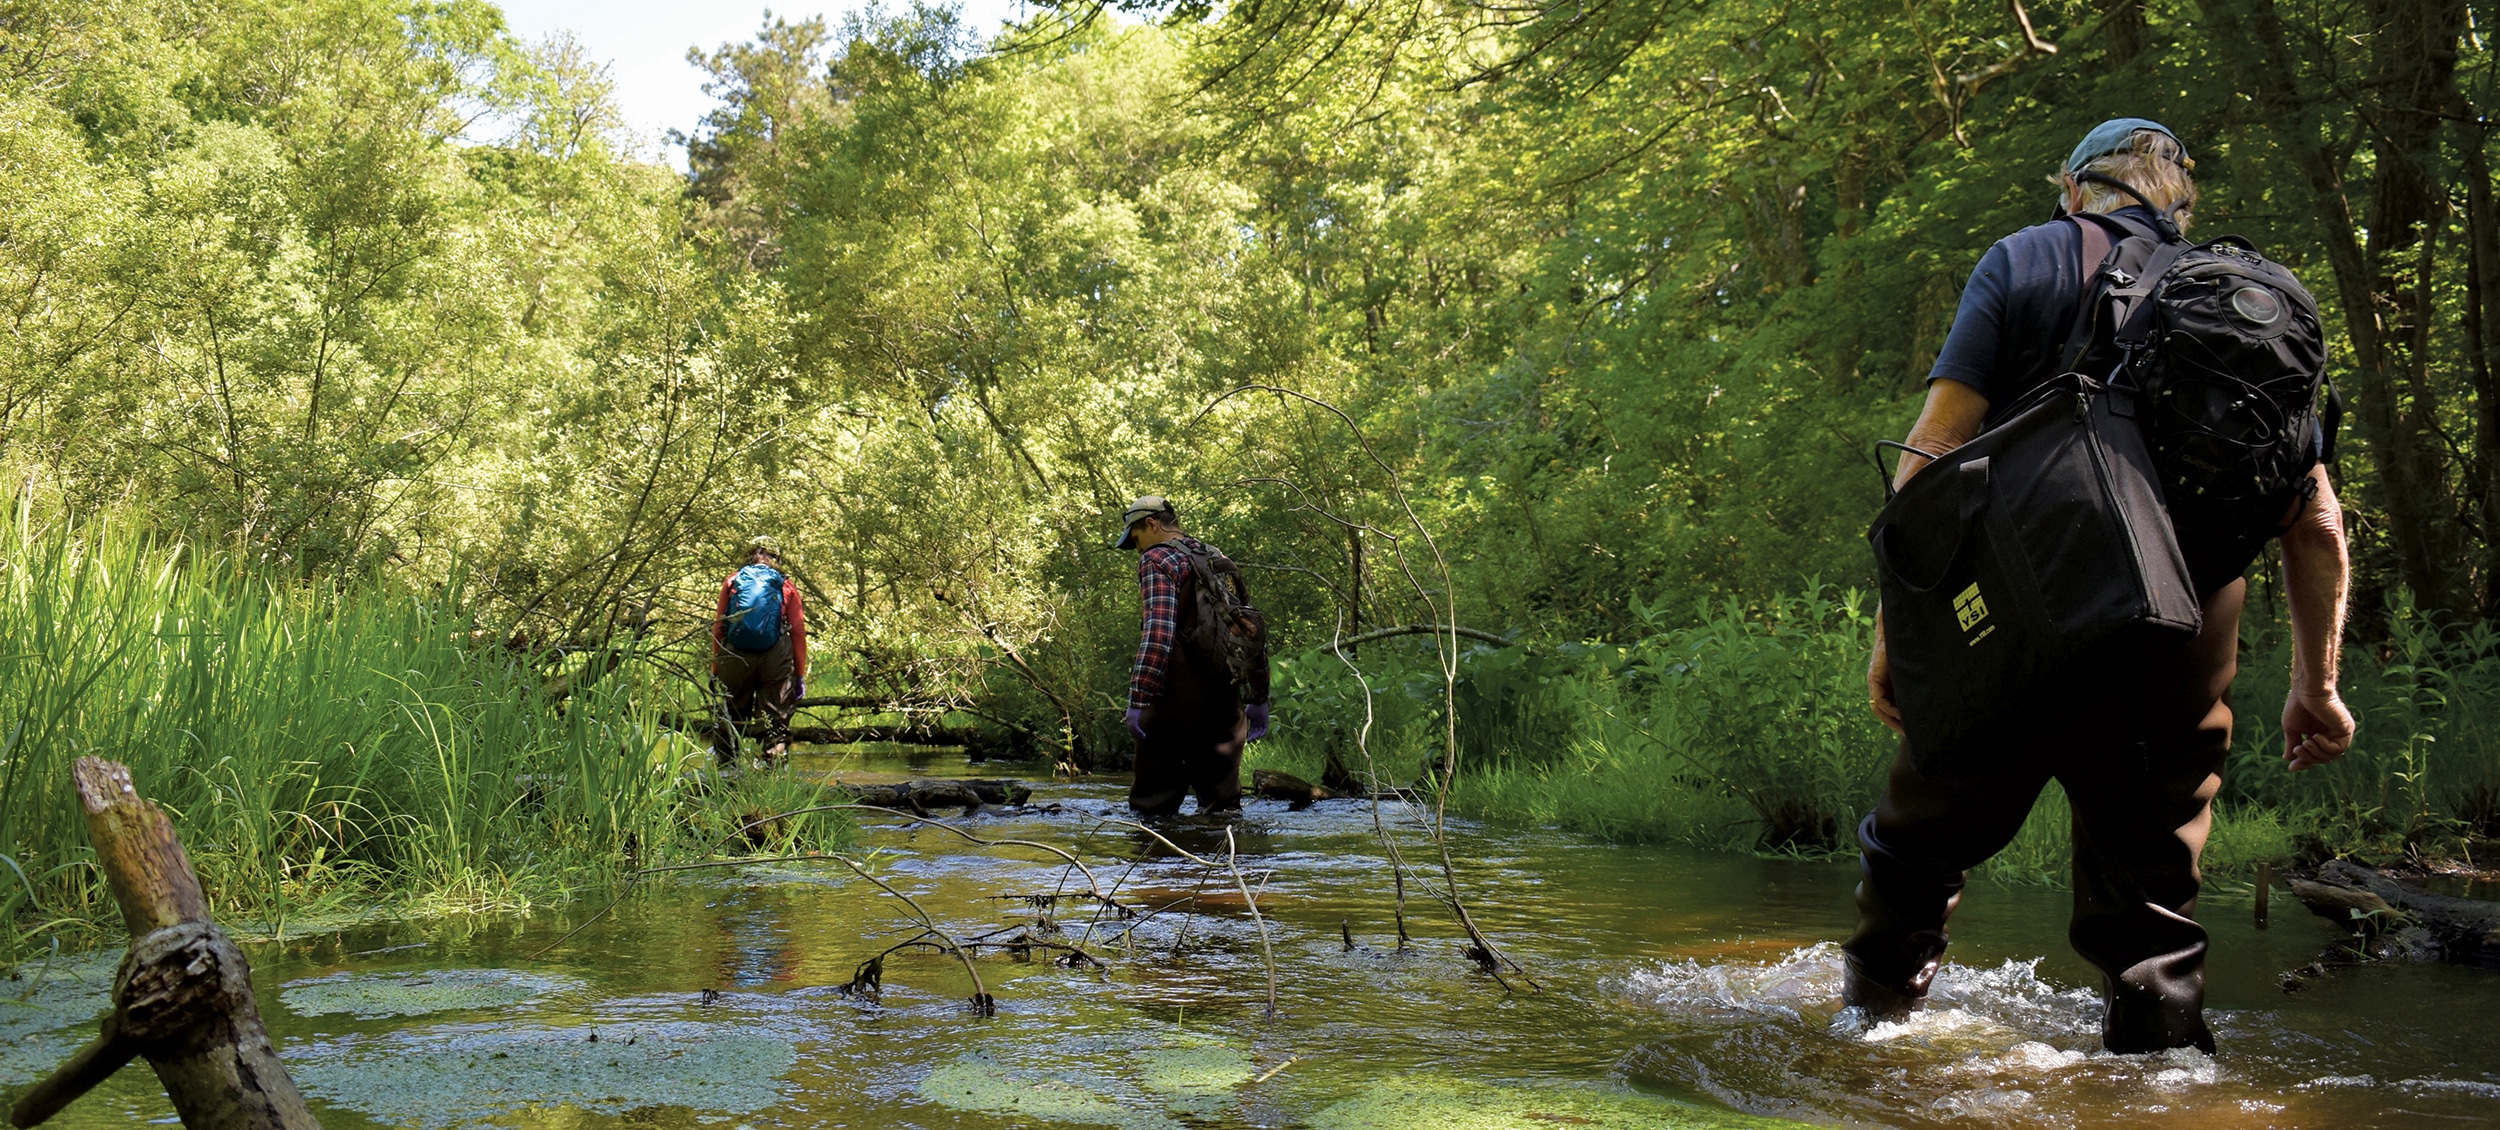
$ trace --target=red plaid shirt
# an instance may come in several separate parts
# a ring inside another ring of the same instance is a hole
[[[1177,619],[1180,585],[1190,568],[1187,556],[1180,548],[1166,542],[1146,550],[1141,556],[1138,569],[1142,608],[1141,642],[1132,673],[1128,702],[1131,708],[1142,709],[1159,696],[1177,637]],[[1202,543],[1183,534],[1179,540],[1196,552],[1213,553]]]

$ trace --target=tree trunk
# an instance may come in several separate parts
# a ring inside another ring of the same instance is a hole
[[[2357,223],[2343,174],[2349,155],[2334,151],[2316,100],[2301,88],[2302,75],[2280,15],[2270,0],[2215,0],[2205,8],[2226,42],[2244,44],[2255,56],[2244,70],[2263,116],[2277,123],[2276,138],[2304,181],[2315,232],[2329,260],[2349,339],[2356,387],[2351,390],[2357,429],[2367,443],[2377,480],[2371,497],[2386,514],[2400,575],[2424,607],[2453,612],[2467,609],[2459,564],[2464,541],[2450,505],[2444,453],[2428,426],[2437,406],[2420,337],[2431,320],[2430,293],[2419,278],[2429,250],[2421,246],[2445,205],[2437,176],[2439,124],[2454,102],[2454,70],[2465,10],[2461,0],[2381,0],[2372,6],[2372,80],[2358,110],[2372,126],[2372,192],[2366,225]]]
[[[2487,619],[2500,614],[2500,204],[2495,204],[2486,152],[2488,126],[2471,117],[2460,129],[2467,189],[2465,215],[2468,258],[2468,300],[2464,320],[2475,395],[2475,461],[2473,485],[2483,544],[2481,567],[2481,614]]]
[[[196,1130],[318,1130],[318,1124],[274,1051],[255,1005],[246,958],[214,924],[188,857],[163,812],[137,795],[124,765],[91,757],[77,759],[74,772],[97,857],[134,939],[115,979],[113,1012],[103,1020],[99,1037],[20,1099],[10,1114],[16,1127],[38,1125],[138,1055],[149,1059],[186,1127]]]

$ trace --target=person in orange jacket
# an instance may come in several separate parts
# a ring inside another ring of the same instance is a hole
[[[807,666],[807,632],[799,587],[781,571],[778,544],[767,536],[751,539],[747,561],[721,583],[714,625],[712,673],[721,699],[713,747],[723,766],[735,762],[744,733],[755,732],[763,743],[762,756],[767,765],[778,764],[787,754],[790,741],[789,721],[804,691]],[[760,726],[748,726],[759,710],[763,716]]]

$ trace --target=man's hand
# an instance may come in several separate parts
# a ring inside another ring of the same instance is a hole
[[[1257,741],[1266,737],[1269,731],[1271,708],[1270,703],[1256,703],[1245,706],[1245,713],[1250,726],[1244,743]]]
[[[1870,696],[1870,706],[1881,722],[1897,734],[1905,733],[1899,708],[1894,701],[1888,663],[1888,656],[1879,608],[1876,618],[1873,650],[1867,677]]]
[[[2311,470],[2312,487],[2298,504],[2281,541],[2286,591],[2293,633],[2292,694],[2287,697],[2282,723],[2289,771],[2297,772],[2331,762],[2349,750],[2356,724],[2335,691],[2346,605],[2349,570],[2341,508],[2323,464]]]
[[[1128,730],[1136,740],[1142,741],[1147,737],[1142,725],[1142,708],[1131,707],[1125,713],[1125,722]]]
[[[2284,756],[2289,771],[2296,772],[2326,764],[2343,756],[2350,748],[2356,729],[2355,721],[2338,694],[2331,688],[2321,693],[2304,693],[2296,690],[2287,697],[2282,719],[2286,745]]]

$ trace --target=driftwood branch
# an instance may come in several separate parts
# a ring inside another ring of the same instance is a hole
[[[912,713],[943,712],[957,709],[955,705],[937,702],[896,700],[872,695],[819,695],[798,698],[793,705],[798,709],[819,708],[851,709],[879,713]]]
[[[1461,626],[1434,624],[1413,624],[1381,628],[1333,642],[1327,650],[1340,651],[1378,640],[1413,635],[1455,636],[1504,647],[1512,646],[1516,641],[1489,631]]]
[[[99,1037],[21,1097],[10,1113],[13,1126],[32,1127],[51,1117],[135,1057],[149,1059],[186,1128],[207,1130],[317,1130],[317,1124],[269,1040],[252,994],[248,961],[209,917],[206,901],[187,855],[162,810],[137,795],[125,765],[92,757],[78,759],[73,770],[97,858],[134,939],[115,978],[113,1011],[102,1021]]]

